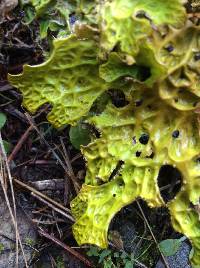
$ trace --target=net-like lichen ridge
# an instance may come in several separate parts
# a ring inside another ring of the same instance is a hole
[[[45,63],[34,66],[25,65],[24,68],[23,73],[15,76],[9,75],[9,81],[23,93],[23,106],[33,113],[42,105],[49,102],[53,107],[47,118],[56,128],[68,123],[72,125],[76,123],[81,117],[87,114],[96,98],[107,89],[106,82],[98,76],[98,65],[97,58],[98,48],[94,41],[90,40],[78,40],[74,34],[64,39],[58,39],[53,42],[54,48],[50,58]]]
[[[80,244],[85,243],[97,244],[102,247],[107,247],[107,233],[110,221],[117,212],[124,206],[134,201],[137,197],[141,197],[147,202],[150,207],[156,207],[165,205],[161,197],[157,183],[158,174],[162,165],[171,165],[177,168],[181,173],[183,177],[183,185],[181,191],[172,202],[168,204],[172,219],[172,223],[176,230],[188,236],[191,240],[194,246],[195,251],[193,261],[197,263],[200,257],[200,239],[200,225],[199,218],[195,210],[191,208],[191,204],[199,204],[200,188],[199,182],[200,176],[199,152],[200,144],[197,116],[192,112],[178,111],[156,97],[153,89],[145,89],[140,97],[144,100],[140,107],[136,107],[135,102],[131,101],[128,105],[123,108],[116,108],[113,104],[109,104],[103,113],[90,119],[90,123],[94,124],[101,133],[101,137],[82,149],[83,153],[87,160],[88,166],[86,178],[86,183],[78,196],[72,203],[72,211],[77,220],[73,228],[76,239]],[[119,174],[109,182],[106,182],[119,161],[124,161]],[[146,140],[141,143],[141,139],[145,134]],[[104,183],[102,185],[98,185],[101,178]],[[133,96],[136,94],[133,89]]]
[[[131,203],[138,197],[143,198],[150,207],[168,206],[173,227],[179,232],[187,236],[193,245],[194,253],[191,260],[194,268],[200,267],[200,218],[194,206],[199,205],[200,191],[200,126],[197,111],[200,100],[200,27],[187,20],[185,9],[181,0],[158,0],[114,0],[110,1],[96,1],[93,22],[96,21],[96,25],[92,24],[91,33],[84,38],[84,30],[79,37],[74,33],[66,38],[54,40],[54,48],[49,59],[41,65],[33,66],[25,66],[23,74],[9,77],[10,82],[22,92],[24,98],[23,104],[29,111],[34,112],[44,103],[50,103],[53,107],[48,119],[56,128],[68,124],[75,124],[78,120],[82,119],[96,127],[100,133],[100,138],[94,140],[87,146],[81,149],[87,163],[87,172],[84,184],[79,194],[71,203],[71,208],[76,221],[73,227],[74,236],[79,244],[90,243],[103,247],[107,247],[107,233],[111,219],[124,206]],[[171,165],[179,170],[183,178],[182,187],[180,191],[173,200],[166,204],[161,197],[157,181],[160,168],[164,165]],[[90,109],[101,94],[110,89],[121,90],[124,94],[127,102],[125,106],[120,108],[109,102],[103,112],[99,115],[91,115]],[[120,162],[123,165],[117,174],[113,178],[111,175]],[[144,68],[148,70],[148,76],[142,73]]]

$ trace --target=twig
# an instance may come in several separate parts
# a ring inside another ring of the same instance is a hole
[[[163,191],[169,189],[171,186],[171,184],[167,184],[169,185],[166,185],[162,187],[160,187],[160,191]],[[181,181],[179,180],[177,181],[176,181],[174,186],[175,186],[181,183]]]
[[[69,158],[67,151],[62,138],[60,138],[61,143],[63,150],[65,158],[65,162],[69,171],[69,175],[71,176],[69,176],[72,181],[73,184],[76,192],[77,194],[80,190],[80,186],[73,171]]]
[[[134,261],[137,265],[138,266],[141,268],[149,268],[147,266],[140,262],[135,259],[134,260]]]
[[[13,87],[11,85],[7,84],[1,86],[1,83],[0,85],[0,92],[11,90]]]
[[[61,204],[50,198],[44,194],[38,191],[32,187],[14,178],[14,182],[30,191],[31,192],[35,193],[36,195],[41,197],[42,198],[46,200],[52,204],[59,208],[64,212],[64,211],[70,215],[72,218],[71,213],[70,209],[69,209],[65,207]]]
[[[33,210],[32,213],[33,214],[40,215],[51,219],[55,220],[55,216],[54,215],[50,215],[49,213],[42,212]],[[56,219],[59,221],[57,222],[66,222],[62,219],[60,218]],[[32,219],[31,220],[32,222]]]
[[[68,169],[57,154],[52,148],[49,143],[48,143],[44,137],[40,132],[38,128],[35,124],[33,120],[29,114],[27,113],[25,113],[26,117],[28,120],[30,124],[31,125],[32,125],[34,129],[35,129],[38,134],[40,138],[45,144],[49,149],[57,160],[68,175],[71,176],[69,175],[69,171]]]
[[[79,153],[71,159],[71,163],[72,163],[79,159],[83,157],[81,153]]]
[[[8,106],[4,108],[5,111],[13,116],[14,116],[19,119],[26,124],[28,123],[27,119],[24,114],[15,108],[11,105],[6,105]]]
[[[35,124],[34,121],[28,113],[25,114],[29,122],[33,127],[36,131],[41,139],[46,145],[50,150],[54,156],[63,168],[66,173],[71,179],[73,183],[74,187],[76,191],[76,193],[78,193],[80,189],[80,185],[79,185],[78,181],[77,181],[70,163],[69,158],[65,147],[64,145],[63,149],[65,156],[64,160],[65,158],[66,165],[64,164],[60,158],[55,152],[49,144],[44,137],[40,132],[38,128]]]
[[[31,126],[33,125],[29,126],[27,130],[25,132],[21,137],[11,153],[8,158],[8,163],[12,161],[15,157],[21,148],[24,143],[28,137],[30,132],[31,131],[33,130],[33,126]]]
[[[31,182],[31,185],[35,187],[35,189],[40,190],[38,191],[51,190],[60,190],[64,189],[64,180],[62,179],[52,179],[50,180],[46,180]]]
[[[52,235],[50,235],[43,230],[44,229],[39,228],[39,230],[38,231],[41,236],[43,236],[52,241],[63,248],[64,249],[71,254],[81,261],[85,263],[88,267],[94,267],[94,266],[89,260],[73,249],[65,244],[61,241],[56,238]]]
[[[18,260],[19,244],[21,249],[25,264],[25,267],[28,268],[28,265],[24,251],[22,243],[18,229],[17,217],[16,212],[16,204],[15,200],[13,184],[12,177],[10,172],[9,165],[7,159],[7,158],[3,144],[2,136],[0,131],[0,148],[1,158],[0,156],[1,162],[0,160],[1,169],[0,178],[1,184],[6,202],[11,218],[12,221],[15,228],[16,240],[16,267],[18,267]],[[4,177],[6,176],[5,171],[3,165],[3,159],[6,169],[6,173],[7,173],[10,185],[11,192],[13,205],[14,210],[14,214],[11,207],[10,202],[8,198],[6,190],[5,185]]]
[[[152,230],[148,221],[138,201],[136,199],[137,206],[138,206],[141,213],[144,219],[149,230],[156,245],[160,253],[163,260],[164,264],[166,268],[170,268],[163,254],[160,249],[157,241]]]
[[[74,222],[74,218],[71,216],[62,211],[61,209],[57,208],[53,205],[41,197],[36,194],[32,192],[31,195],[38,199],[40,201],[48,206],[59,213],[65,217],[69,219],[73,222]]]
[[[51,160],[47,160],[44,159],[40,160],[33,160],[28,163],[28,165],[49,165],[47,166],[52,165],[54,166],[58,165],[57,161]]]
[[[58,164],[58,162],[53,160],[40,160],[30,159],[28,160],[23,162],[15,166],[16,167],[14,168],[19,167],[26,165],[52,165],[57,166]]]
[[[190,12],[192,13],[187,13],[188,18],[194,18],[192,17],[200,18],[200,12]]]
[[[45,221],[34,219],[32,221],[37,224],[39,223],[45,225],[52,225],[57,223],[58,222],[64,223],[66,221],[62,220],[57,221],[59,220],[53,220],[51,221],[47,220]]]

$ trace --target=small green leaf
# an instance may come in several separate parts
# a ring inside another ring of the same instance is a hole
[[[57,20],[53,19],[51,19],[49,23],[49,29],[52,31],[58,31],[65,27],[65,23],[61,21],[60,22],[57,18]]]
[[[5,124],[7,119],[5,114],[4,113],[0,113],[0,130]]]
[[[4,148],[6,153],[9,153],[11,151],[12,145],[12,144],[4,140],[3,142]]]
[[[55,6],[56,2],[55,0],[33,0],[29,1],[31,2],[34,7],[35,7],[37,16],[40,17],[45,13],[47,13],[45,12],[49,10],[48,9]]]
[[[122,252],[121,257],[121,259],[126,259],[127,258],[127,254],[124,252]]]
[[[88,252],[87,250],[87,255],[90,256],[99,256],[99,252],[97,247],[91,246],[89,250]]]
[[[119,258],[119,252],[115,252],[114,255],[115,258]]]
[[[134,268],[134,263],[133,265],[132,261],[127,261],[124,268]]]
[[[99,258],[99,263],[103,263],[102,262],[105,258],[111,254],[111,250],[103,250],[100,255]]]
[[[36,15],[35,12],[34,8],[31,6],[26,6],[24,7],[25,15],[24,19],[25,23],[29,24],[34,20]]]
[[[0,255],[4,249],[4,246],[1,242],[0,245]]]
[[[175,254],[179,249],[181,245],[181,243],[180,239],[167,239],[165,240],[164,240],[159,243],[159,247],[164,256],[171,256]]]
[[[46,38],[48,29],[49,27],[50,21],[48,20],[44,20],[40,21],[40,35],[41,39],[42,39]]]
[[[83,145],[87,145],[90,141],[90,132],[85,124],[78,124],[77,126],[73,126],[71,127],[69,132],[70,140],[72,144],[76,149],[80,149],[80,146]]]
[[[116,267],[113,263],[111,259],[111,258],[108,260],[104,260],[103,265],[104,268],[112,268]]]

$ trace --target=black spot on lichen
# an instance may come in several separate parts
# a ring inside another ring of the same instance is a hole
[[[164,48],[169,52],[171,52],[175,49],[174,48],[170,43],[169,45]]]
[[[109,178],[109,181],[113,179],[115,176],[119,175],[120,169],[121,171],[122,166],[124,163],[124,162],[120,160],[117,164],[115,168],[112,172]]]
[[[138,107],[142,105],[143,101],[141,98],[140,100],[136,100],[135,102],[135,106]]]
[[[173,130],[172,137],[174,138],[178,138],[180,133],[179,130],[175,130],[174,132]]]
[[[123,91],[115,89],[111,90],[109,90],[109,94],[111,97],[112,102],[115,107],[119,108],[124,107],[130,103],[126,100],[126,97]]]
[[[155,155],[153,151],[151,154],[152,155],[146,156],[146,158],[150,158],[153,159],[154,155]]]
[[[199,156],[196,160],[196,162],[200,164],[200,158]]]
[[[146,145],[148,143],[149,139],[149,135],[145,133],[143,133],[139,139],[139,142],[144,145]]]
[[[141,153],[142,152],[138,151],[136,153],[136,157],[140,157]]]
[[[122,187],[125,185],[124,181],[122,180],[121,179],[118,183],[119,186]]]
[[[196,107],[198,103],[199,102],[194,102],[193,105],[193,107]]]
[[[195,53],[194,57],[195,61],[196,61],[200,60],[200,52],[196,53]]]

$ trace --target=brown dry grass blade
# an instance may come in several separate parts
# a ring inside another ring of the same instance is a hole
[[[20,246],[23,256],[25,264],[25,267],[28,268],[28,266],[26,258],[23,247],[18,228],[17,219],[16,207],[14,191],[12,178],[9,167],[8,161],[4,147],[2,137],[0,132],[0,181],[5,199],[11,218],[13,224],[15,228],[16,238],[16,267],[18,267],[18,263],[19,247]],[[12,206],[11,204],[8,195],[7,191],[7,187],[8,183],[11,192],[12,200]],[[13,210],[12,208],[13,205]]]

